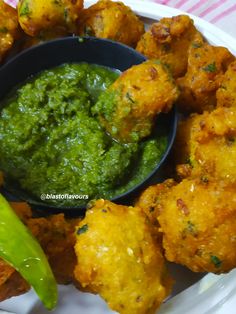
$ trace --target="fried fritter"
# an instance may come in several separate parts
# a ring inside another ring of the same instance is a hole
[[[30,288],[29,284],[26,282],[16,270],[1,259],[0,260],[0,302],[5,300],[13,296],[17,296],[27,292]]]
[[[2,0],[0,0],[0,64],[6,54],[11,48],[12,47],[14,42],[19,36],[19,32],[17,15],[17,11],[7,4]]]
[[[181,150],[180,141],[182,140],[183,146],[186,154],[184,158],[176,154],[178,161],[188,160],[191,167],[190,175],[197,177],[198,176],[202,178],[205,182],[210,177],[220,180],[224,180],[230,183],[236,183],[236,167],[235,163],[236,157],[236,107],[228,108],[222,107],[216,109],[210,113],[205,112],[203,115],[195,115],[183,122],[177,138],[179,139],[176,146]],[[184,166],[179,166],[178,169],[179,173],[184,172],[183,168]]]
[[[200,179],[186,179],[169,190],[162,199],[159,209],[160,215],[157,217],[161,227],[160,230],[163,234],[163,246],[165,250],[165,256],[169,261],[179,263],[186,266],[195,272],[209,272],[218,273],[227,272],[236,267],[236,206],[235,187],[226,185],[223,181],[202,182]]]
[[[52,30],[48,30],[40,32],[40,34],[34,37],[29,36],[25,35],[24,40],[22,40],[22,46],[21,44],[22,50],[23,50],[39,44],[55,39],[56,39],[68,36],[68,32],[65,29],[61,28],[60,29],[56,28]]]
[[[217,102],[217,106],[220,107],[227,107],[236,106],[236,61],[233,61],[229,66],[222,79],[219,89],[218,89],[216,94]]]
[[[26,224],[29,229],[39,242],[45,253],[47,257],[53,272],[58,283],[63,284],[67,284],[72,282],[74,278],[73,274],[74,268],[76,264],[76,258],[74,250],[75,238],[74,234],[75,226],[81,219],[69,220],[65,220],[64,215],[62,214],[58,214],[45,218],[32,218],[27,220]]]
[[[177,171],[178,176],[181,178],[189,177],[192,173],[193,165],[196,166],[193,159],[191,161],[191,154],[196,144],[196,138],[195,140],[196,133],[201,130],[201,124],[204,119],[205,115],[209,115],[206,111],[204,114],[193,114],[184,119],[180,120],[178,123],[177,131],[172,153],[172,159]]]
[[[153,24],[150,28],[141,38],[137,45],[136,49],[150,59],[159,59],[165,64],[169,67],[175,78],[182,76],[186,73],[187,67],[188,51],[191,46],[198,46],[203,43],[203,39],[202,35],[198,32],[194,25],[192,20],[188,16],[184,15],[180,15],[169,18],[163,18],[158,22]]]
[[[158,217],[158,204],[160,204],[161,199],[164,194],[173,186],[177,183],[172,179],[168,179],[162,183],[150,186],[142,192],[135,204],[135,206],[140,207],[147,216],[151,222],[154,226],[158,226],[157,215]]]
[[[53,1],[35,0],[20,0],[18,4],[18,16],[19,22],[21,26],[25,33],[31,36],[35,36],[40,34],[41,32],[49,29],[53,30],[58,29],[64,29],[70,32],[74,32],[76,28],[76,24],[78,19],[79,14],[83,7],[83,0],[57,0]]]
[[[93,109],[93,113],[98,115],[101,123],[112,137],[122,142],[135,142],[149,135],[151,132],[155,117],[161,112],[167,112],[171,109],[173,104],[179,96],[178,88],[166,68],[160,62],[148,61],[138,65],[134,66],[126,71],[110,86],[106,92],[102,94]]]
[[[27,220],[31,219],[32,217],[32,211],[29,205],[25,202],[10,202],[11,208],[12,208],[23,223],[26,224]]]
[[[181,93],[178,102],[179,109],[183,112],[186,113],[194,112],[201,113],[205,110],[213,110],[216,105],[216,92],[219,87],[223,75],[227,69],[228,65],[236,58],[229,52],[228,48],[220,47],[214,47],[204,43],[201,47],[191,47],[189,51],[188,64],[187,72],[185,76],[177,79],[177,83],[180,88]]]
[[[94,293],[99,293],[107,302],[110,308],[122,314],[150,314],[155,312],[170,291],[172,282],[167,273],[161,249],[152,234],[152,226],[140,208],[117,205],[108,201],[98,200],[91,209],[87,211],[85,219],[82,220],[77,229],[77,239],[75,247],[78,263],[75,269],[75,276],[84,290]]]
[[[79,18],[78,29],[78,34],[82,36],[86,36],[86,35],[109,39],[117,41],[133,47],[135,47],[142,34],[144,33],[144,26],[143,22],[139,19],[129,7],[125,5],[121,2],[115,2],[108,0],[101,0],[97,2],[97,3],[82,11]]]

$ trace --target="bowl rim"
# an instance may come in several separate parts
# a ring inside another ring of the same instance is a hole
[[[144,62],[148,59],[133,48],[121,43],[112,40],[99,38],[88,36],[80,37],[82,36],[69,36],[45,42],[35,46],[33,46],[23,51],[9,59],[0,69],[0,73],[8,70],[8,67],[20,62],[22,58],[32,53],[36,50],[45,49],[49,46],[57,45],[59,43],[67,43],[67,44],[78,41],[81,44],[89,42],[96,44],[96,42],[101,42],[105,44],[119,47],[129,52],[135,53],[140,60],[140,63]],[[120,203],[127,203],[126,199],[137,191],[145,187],[148,183],[157,173],[167,158],[173,145],[177,129],[177,124],[178,118],[177,109],[174,105],[172,109],[168,114],[170,117],[170,127],[167,133],[167,137],[168,141],[165,149],[156,165],[150,173],[141,181],[126,191],[109,199],[112,201]],[[3,188],[3,192],[11,197],[17,197],[27,202],[32,206],[36,208],[55,213],[57,212],[74,213],[85,210],[89,201],[84,203],[84,205],[71,206],[63,205],[62,206],[38,200],[32,196],[23,189],[18,189],[19,193],[17,193],[17,188],[10,189],[7,183]],[[44,67],[40,71],[32,73],[32,77],[45,70],[51,67]],[[4,93],[0,100],[4,98],[8,93]],[[21,81],[21,85],[25,81]],[[14,85],[10,90],[16,86]],[[83,62],[82,60],[77,63]],[[99,197],[95,199],[102,198]]]
[[[15,62],[20,58],[26,54],[31,53],[31,51],[37,50],[44,46],[56,44],[58,42],[76,41],[82,45],[85,41],[100,42],[106,43],[112,45],[116,45],[121,47],[132,52],[135,52],[136,55],[139,55],[139,57],[144,59],[147,60],[147,59],[144,55],[137,51],[133,48],[122,43],[109,39],[100,38],[92,36],[80,36],[70,35],[68,36],[62,37],[49,40],[50,41],[41,42],[33,46],[27,48],[21,51],[20,52],[10,56],[3,64],[0,64],[0,72],[5,70],[9,65],[10,64]],[[42,69],[45,70],[47,69]]]

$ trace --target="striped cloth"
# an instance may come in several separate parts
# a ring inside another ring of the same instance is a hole
[[[16,0],[4,0],[4,1],[13,7],[16,7],[18,1]]]
[[[162,4],[177,8],[186,12],[193,14],[202,18],[216,25],[228,33],[232,35],[236,38],[236,0],[149,0],[161,4]]]
[[[149,1],[153,1],[160,4],[171,6],[190,13],[200,17],[210,22],[215,24],[222,29],[236,38],[236,0],[148,0]],[[17,0],[4,0],[8,3],[14,7],[16,6]],[[147,0],[141,0],[146,2]]]

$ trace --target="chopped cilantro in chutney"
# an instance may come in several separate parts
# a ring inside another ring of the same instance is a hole
[[[88,195],[88,201],[97,198],[111,198],[121,194],[141,183],[154,168],[166,149],[167,141],[166,135],[158,132],[143,141],[126,144],[122,144],[115,141],[106,133],[93,113],[92,109],[101,93],[107,89],[118,77],[118,73],[105,67],[82,63],[80,64],[67,64],[42,72],[13,91],[2,102],[2,108],[0,120],[0,167],[9,182],[17,183],[26,191],[36,199],[40,199],[40,195],[46,193],[53,194]],[[47,202],[58,206],[75,206],[84,204],[84,199],[71,199],[55,199],[47,200]]]

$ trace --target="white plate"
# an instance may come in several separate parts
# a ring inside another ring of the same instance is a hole
[[[232,314],[236,313],[236,270],[224,275],[217,276],[212,274],[208,274],[201,279],[202,275],[193,273],[183,267],[179,266],[170,265],[171,271],[177,282],[174,289],[174,296],[164,303],[158,313],[162,314]],[[33,291],[19,297],[15,297],[0,303],[0,314],[6,311],[18,314],[44,314],[48,313],[59,314],[108,314],[115,313],[108,309],[105,303],[100,297],[85,293],[78,292],[74,287],[70,286],[59,286],[59,303],[56,309],[51,312],[45,310],[41,304]],[[165,6],[145,1],[131,0],[124,0],[123,2],[130,6],[134,11],[144,19],[147,25],[163,17],[170,17],[176,15],[183,14],[182,11]],[[213,25],[197,17],[190,15],[194,21],[196,26],[211,44],[227,47],[236,56],[236,40]],[[97,1],[96,0],[89,1],[85,1],[86,8]]]

